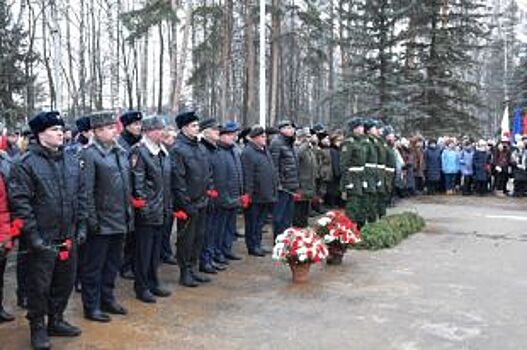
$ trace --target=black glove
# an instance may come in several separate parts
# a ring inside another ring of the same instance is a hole
[[[79,245],[81,245],[85,243],[87,239],[87,228],[85,224],[79,224],[78,228],[77,229],[77,241]]]
[[[29,245],[30,249],[36,252],[41,252],[50,249],[49,247],[45,245],[43,240],[40,236],[36,235],[32,235],[29,241]]]

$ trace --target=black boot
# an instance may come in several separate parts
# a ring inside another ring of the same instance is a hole
[[[50,349],[50,344],[47,331],[45,327],[44,320],[45,319],[41,318],[37,320],[31,320],[30,323],[31,341],[31,345],[34,350],[43,350]]]
[[[1,304],[0,307],[0,323],[15,321],[15,317],[7,312],[5,310]]]
[[[82,333],[80,328],[72,325],[65,321],[61,315],[56,315],[52,316],[49,316],[48,321],[48,326],[47,328],[49,336],[70,337],[74,337],[78,336]]]
[[[179,284],[188,287],[196,287],[199,285],[193,278],[189,268],[181,268],[180,271],[180,275]]]
[[[190,271],[192,278],[197,282],[202,283],[206,283],[211,282],[211,279],[208,277],[199,273],[193,268],[191,268]]]

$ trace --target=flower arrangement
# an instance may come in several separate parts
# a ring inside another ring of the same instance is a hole
[[[273,260],[279,261],[291,265],[319,263],[328,256],[328,250],[320,237],[310,228],[289,228],[281,234],[277,236],[273,250]]]
[[[340,245],[346,248],[353,246],[361,241],[361,236],[360,231],[356,224],[341,211],[332,210],[328,212],[321,218],[317,221],[317,225],[315,227],[316,232],[323,240],[328,245]]]

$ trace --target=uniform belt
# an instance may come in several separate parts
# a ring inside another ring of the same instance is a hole
[[[391,173],[395,172],[395,169],[394,168],[386,167],[386,171],[391,172]]]
[[[347,169],[349,170],[347,171],[352,172],[360,172],[364,171],[364,167],[351,167]]]
[[[380,164],[376,166],[378,167],[376,168],[380,169],[384,169],[387,167],[384,165]]]
[[[372,163],[367,163],[366,162],[365,167],[370,168],[376,168],[377,166],[376,164]]]

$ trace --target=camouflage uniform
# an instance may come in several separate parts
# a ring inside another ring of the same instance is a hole
[[[365,139],[366,158],[364,175],[366,182],[364,188],[366,217],[368,222],[375,222],[378,216],[377,209],[377,196],[378,182],[379,182],[377,170],[378,156],[374,138],[368,135]]]
[[[376,168],[377,182],[377,188],[376,204],[377,214],[382,217],[386,215],[386,199],[387,195],[386,186],[386,178],[385,174],[386,170],[386,165],[387,151],[384,143],[382,139],[377,137],[372,137],[373,142],[375,146],[377,153],[377,164]]]
[[[386,205],[387,207],[391,206],[394,189],[395,174],[396,160],[396,156],[394,151],[390,145],[385,142],[384,144],[386,148],[386,162],[385,177],[386,199]]]
[[[366,159],[365,138],[357,135],[353,135],[344,141],[342,147],[340,165],[342,174],[341,181],[341,185],[342,193],[346,193],[346,213],[348,217],[361,226],[365,223],[366,219],[364,187],[366,183],[364,175],[365,163]]]

